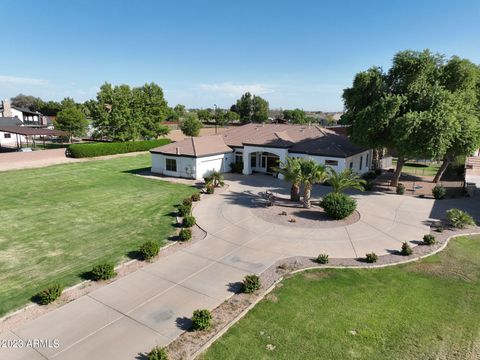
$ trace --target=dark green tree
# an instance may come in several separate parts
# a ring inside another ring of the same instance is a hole
[[[85,117],[85,116],[80,110],[73,106],[71,106],[62,110],[57,114],[54,124],[56,129],[65,131],[70,134],[70,137],[76,136],[77,137],[84,136],[86,133],[88,122]]]
[[[293,110],[284,110],[283,113],[284,118],[294,124],[304,124],[308,123],[308,119],[306,113],[302,110],[297,108]]]
[[[268,121],[268,115],[269,105],[267,101],[260,97],[247,92],[238,99],[235,105],[231,107],[231,110],[237,112],[239,115],[242,123],[250,123],[252,122],[263,123]]]
[[[195,113],[188,113],[184,120],[181,122],[180,127],[181,130],[184,135],[194,137],[198,136],[202,127],[203,126],[201,121],[200,121]]]

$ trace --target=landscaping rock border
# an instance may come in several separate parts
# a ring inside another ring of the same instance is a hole
[[[332,258],[326,266],[316,263],[314,258],[301,256],[288,258],[277,261],[260,275],[262,286],[260,290],[252,294],[246,294],[240,293],[234,294],[228,299],[212,311],[214,326],[209,330],[197,332],[185,332],[166,347],[171,359],[192,359],[196,358],[205,351],[232,326],[244,316],[259,302],[264,299],[271,301],[277,301],[274,297],[268,298],[268,294],[280,285],[282,280],[296,273],[314,269],[340,268],[344,269],[353,268],[369,268],[373,269],[399,265],[419,260],[437,253],[443,250],[452,238],[480,234],[480,226],[472,227],[465,229],[454,229],[450,228],[438,233],[433,226],[431,232],[436,238],[436,243],[432,245],[425,245],[419,239],[418,246],[414,247],[412,255],[404,256],[399,253],[378,256],[378,263],[368,264],[363,258],[353,259]]]

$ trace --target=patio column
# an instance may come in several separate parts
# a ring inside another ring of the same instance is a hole
[[[251,169],[250,156],[250,152],[247,152],[244,147],[243,158],[243,174],[245,175],[249,175],[252,173]]]

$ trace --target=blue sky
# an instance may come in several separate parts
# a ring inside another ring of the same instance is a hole
[[[373,65],[388,68],[395,52],[406,49],[421,50],[425,48],[450,56],[455,54],[480,64],[480,1],[411,0],[263,1],[219,1],[199,0],[193,1],[56,0],[44,1],[0,0],[2,31],[0,65],[0,98],[12,97],[20,92],[57,100],[69,96],[81,101],[94,97],[100,85],[106,81],[115,84],[125,83],[134,86],[153,81],[161,86],[170,105],[181,103],[189,107],[229,106],[246,90],[268,99],[271,108],[294,108],[330,111],[342,110],[341,90],[350,85],[354,74]]]

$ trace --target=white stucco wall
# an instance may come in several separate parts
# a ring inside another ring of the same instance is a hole
[[[353,163],[352,170],[360,174],[363,174],[370,171],[372,168],[372,151],[368,150],[361,153],[355,155],[351,157],[346,158],[346,166],[350,168],[350,163]],[[361,167],[360,165],[360,161],[362,161]]]
[[[200,180],[213,171],[228,172],[230,171],[230,164],[233,160],[233,154],[231,153],[221,154],[195,158],[182,156],[158,154],[153,153],[151,154],[152,162],[151,172],[169,176],[195,179]],[[166,169],[166,159],[176,159],[177,165],[177,172],[167,171]]]

